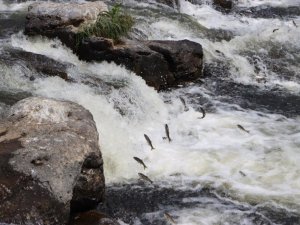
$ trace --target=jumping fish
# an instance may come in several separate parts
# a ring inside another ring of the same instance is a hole
[[[165,212],[164,215],[165,217],[170,223],[175,224],[176,224],[175,220],[173,218],[169,213]]]
[[[172,141],[170,137],[168,124],[165,124],[165,128],[166,136],[170,143]]]
[[[237,127],[242,130],[248,133],[250,133],[250,131],[245,129],[244,127],[238,124]]]
[[[294,26],[297,27],[298,27],[294,20],[292,20]]]
[[[145,170],[147,167],[144,163],[142,159],[141,161],[141,159],[137,157],[133,157],[136,161],[144,167]]]
[[[139,177],[143,180],[151,183],[152,185],[153,181],[151,180],[145,175],[141,173],[138,173]]]
[[[144,136],[147,142],[151,148],[152,151],[154,148],[150,139],[145,133]]]
[[[277,28],[273,30],[273,33],[279,30],[278,28]]]
[[[184,98],[183,97],[179,97],[179,98],[181,101],[184,107],[184,111],[188,111],[189,110],[187,106]]]
[[[239,171],[240,174],[245,177],[246,175],[243,171]]]
[[[202,117],[198,119],[202,119],[206,116],[206,112],[205,111],[201,106],[200,109],[202,113]]]

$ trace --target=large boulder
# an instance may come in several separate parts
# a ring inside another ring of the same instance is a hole
[[[98,133],[91,113],[79,105],[71,102],[54,100],[38,97],[32,97],[21,100],[10,108],[6,116],[0,123],[0,223],[27,224],[67,224],[71,212],[86,210],[95,207],[98,202],[102,201],[105,187],[103,171],[103,163],[98,142]]]
[[[77,53],[80,59],[88,61],[102,61],[115,62],[116,64],[123,65],[128,69],[134,72],[145,80],[148,85],[153,87],[158,90],[178,84],[182,82],[195,80],[202,75],[203,53],[202,46],[199,44],[188,40],[174,41],[128,41],[124,44],[114,46],[112,42],[107,39],[101,38],[93,37],[84,40],[79,48]]]

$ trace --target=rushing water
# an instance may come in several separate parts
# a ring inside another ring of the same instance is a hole
[[[39,37],[30,39],[22,34],[26,8],[31,2],[13,2],[0,0],[0,50],[3,55],[9,49],[20,48],[26,51],[42,54],[68,65],[68,74],[75,82],[69,83],[57,77],[44,77],[27,67],[25,62],[17,59],[13,65],[6,59],[0,58],[0,115],[16,100],[31,94],[69,100],[79,103],[92,112],[100,135],[100,143],[103,154],[105,174],[108,187],[107,192],[108,206],[98,206],[126,224],[167,224],[162,213],[167,212],[173,215],[178,224],[248,224],[300,224],[300,59],[300,17],[297,13],[265,18],[244,13],[240,9],[252,7],[271,8],[300,7],[299,0],[239,0],[235,10],[229,15],[216,10],[210,1],[193,1],[199,4],[181,0],[179,10],[151,2],[130,0],[124,3],[137,20],[132,38],[174,40],[187,39],[200,43],[204,49],[205,60],[204,79],[182,86],[176,89],[158,93],[140,78],[122,67],[106,63],[82,63],[72,52],[57,41]],[[143,184],[138,178],[137,172],[143,172],[154,181],[154,185]],[[169,125],[172,142],[162,139],[165,135],[164,124]],[[151,151],[142,134],[148,134],[156,150]],[[143,159],[148,168],[145,170],[133,160],[134,156]],[[202,120],[201,106],[208,112]],[[102,84],[86,85],[100,79]],[[238,124],[242,125],[249,133],[237,128]],[[28,80],[32,76],[41,77],[32,81]],[[186,109],[179,98],[185,99]]]

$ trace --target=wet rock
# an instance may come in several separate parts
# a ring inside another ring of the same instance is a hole
[[[231,0],[213,0],[213,4],[217,6],[218,7],[220,7],[226,10],[231,10],[233,6],[233,1]]]
[[[39,77],[50,76],[56,76],[60,77],[65,80],[69,80],[67,72],[67,68],[72,65],[68,63],[62,63],[43,55],[25,51],[20,49],[14,49],[10,48],[4,50],[0,57],[0,61],[9,66],[14,66],[18,65],[27,67],[31,72],[39,75]],[[29,79],[33,81],[36,77],[30,75]]]
[[[80,59],[88,61],[103,61],[114,62],[117,64],[124,65],[127,69],[131,70],[144,79],[148,85],[153,87],[159,90],[179,83],[184,81],[188,81],[196,79],[200,77],[202,73],[203,54],[202,47],[200,44],[186,40],[176,41],[147,41],[145,42],[127,41],[126,44],[113,46],[112,44],[103,44],[108,41],[102,38],[97,38],[93,38],[85,39],[79,48],[78,53]]]
[[[13,13],[9,11],[1,11],[0,22],[0,37],[3,38],[9,38],[13,33],[17,33],[18,32],[24,28],[25,22],[26,13],[22,11],[14,11]]]
[[[126,45],[109,46],[106,48],[100,48],[104,46],[103,42],[103,38],[91,38],[83,41],[78,51],[79,58],[83,60],[90,61],[97,61],[99,62],[104,61],[113,62],[119,65],[124,65],[128,69],[134,72],[144,78],[147,84],[156,88],[156,89],[160,89],[164,87],[169,83],[174,82],[174,78],[169,71],[167,62],[162,55],[150,49],[146,46],[139,43],[133,42],[127,42]]]
[[[181,81],[188,81],[193,80],[199,78],[201,74],[203,61],[202,62],[203,56],[203,52],[202,47],[200,44],[187,40],[182,40],[178,41],[149,41],[145,44],[152,50],[161,54],[168,63],[169,70],[173,75],[177,83]]]
[[[27,35],[43,35],[52,38],[58,37],[60,39],[68,46],[71,47],[76,45],[76,41],[75,36],[77,30],[80,24],[95,20],[98,14],[103,11],[107,11],[107,5],[100,1],[94,1],[96,2],[76,3],[63,3],[45,2],[41,2],[35,3],[29,6],[26,21],[25,29],[24,33]]]
[[[179,1],[177,0],[156,0],[158,3],[167,5],[167,6],[177,9],[179,8]]]
[[[20,91],[22,92],[16,92],[4,90],[0,90],[0,103],[4,103],[6,105],[12,105],[21,100],[28,97],[32,96],[32,94],[28,92]]]
[[[74,216],[71,220],[70,225],[111,225],[119,225],[119,223],[115,220],[111,218],[107,215],[96,211],[90,211],[82,213],[81,213]]]
[[[249,17],[258,18],[278,18],[282,19],[282,17],[294,18],[295,17],[300,16],[300,7],[295,6],[281,7],[274,7],[267,5],[263,5],[261,6],[254,7],[248,8],[240,8],[235,11],[238,13]]]
[[[98,134],[92,116],[87,110],[75,103],[64,101],[60,101],[38,97],[31,97],[20,101],[10,108],[4,119],[0,121],[0,223],[29,224],[66,224],[69,219],[70,212],[77,210],[87,210],[93,207],[102,200],[104,192],[104,180],[102,160],[98,142]]]

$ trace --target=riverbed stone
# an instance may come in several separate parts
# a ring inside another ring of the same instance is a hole
[[[5,118],[0,121],[0,223],[29,224],[66,224],[69,219],[70,212],[94,208],[103,198],[105,186],[103,171],[103,163],[99,145],[98,133],[91,113],[78,104],[66,101],[61,101],[39,97],[31,97],[22,100],[11,107],[6,114]]]

